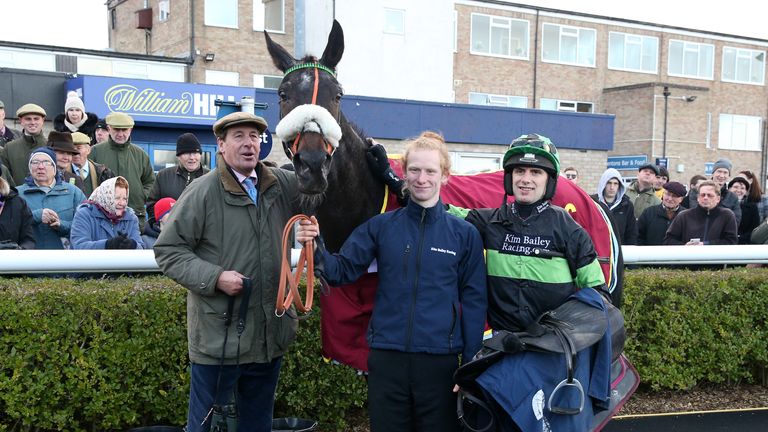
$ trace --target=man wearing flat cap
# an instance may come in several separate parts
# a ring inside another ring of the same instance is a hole
[[[0,99],[0,147],[4,147],[7,143],[16,139],[21,135],[20,131],[10,128],[5,125],[5,121],[6,115],[4,102]]]
[[[7,143],[5,147],[0,148],[0,161],[8,170],[15,184],[20,185],[24,183],[24,179],[29,173],[28,161],[31,154],[34,149],[47,146],[46,137],[43,132],[43,126],[46,115],[45,109],[33,103],[28,103],[19,108],[16,114],[23,128],[21,137]]]
[[[147,202],[148,224],[143,233],[150,235],[159,236],[159,222],[154,212],[155,203],[161,199],[169,197],[177,201],[185,188],[194,180],[209,172],[208,168],[201,165],[202,151],[200,142],[193,133],[184,133],[177,138],[176,153],[178,162],[177,166],[165,168],[158,172],[153,186],[150,192]]]
[[[83,180],[84,186],[83,192],[89,197],[94,190],[106,180],[116,176],[109,168],[102,164],[95,163],[88,158],[91,151],[91,138],[86,134],[79,132],[73,132],[72,137],[73,143],[79,154],[72,156],[72,166],[71,171]]]
[[[275,391],[283,355],[295,338],[297,318],[293,307],[280,317],[274,313],[280,274],[281,248],[281,233],[288,220],[298,212],[297,183],[294,173],[264,164],[259,158],[262,134],[268,125],[263,118],[244,112],[236,112],[220,118],[213,126],[218,146],[216,169],[189,184],[176,204],[154,247],[157,262],[165,274],[188,289],[188,342],[191,364],[191,383],[187,427],[190,432],[207,431],[210,423],[209,412],[214,403],[227,404],[236,388],[239,424],[248,425],[248,431],[270,431]],[[244,332],[240,340],[239,368],[236,364],[236,342],[229,342],[224,356],[220,390],[216,391],[222,345],[227,330],[229,341],[237,341],[236,326],[224,327],[222,318],[227,312],[228,299],[235,297],[239,306],[249,292],[250,283],[243,278],[251,279],[253,289]],[[309,240],[297,235],[297,241]]]
[[[638,220],[638,245],[660,245],[664,244],[664,238],[667,230],[673,221],[682,210],[686,209],[680,205],[686,194],[686,187],[679,182],[669,181],[663,187],[662,203],[645,209]]]
[[[129,182],[129,191],[128,204],[134,211],[139,220],[140,230],[143,229],[146,219],[145,203],[156,178],[148,155],[139,147],[131,143],[130,138],[135,121],[127,114],[118,112],[112,112],[106,118],[109,134],[107,141],[94,145],[90,157],[94,162],[105,165],[113,171],[115,175],[124,177]]]
[[[74,145],[73,141],[72,134],[68,132],[58,132],[54,130],[49,133],[48,138],[48,147],[53,150],[56,156],[56,165],[57,169],[61,174],[63,181],[72,184],[85,193],[83,179],[73,173],[72,168],[72,160],[74,155],[79,155],[78,151]]]
[[[634,214],[635,218],[639,218],[643,211],[647,208],[660,204],[661,200],[655,193],[654,186],[657,178],[660,174],[658,166],[648,163],[639,167],[638,172],[637,179],[630,184],[626,191],[626,196],[628,196],[634,207]]]

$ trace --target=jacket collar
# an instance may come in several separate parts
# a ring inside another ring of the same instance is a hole
[[[445,207],[440,198],[434,206],[427,208],[423,207],[412,200],[409,200],[406,209],[407,215],[421,219],[423,214],[425,222],[430,223],[436,221],[445,211]]]
[[[235,195],[241,195],[247,198],[247,194],[243,189],[234,174],[219,153],[217,153],[216,160],[220,180],[225,191]],[[275,176],[260,160],[255,168],[258,176],[258,181],[257,188],[260,195],[278,180]]]
[[[130,145],[132,143],[130,138],[123,144],[119,144],[114,141],[113,140],[111,136],[109,136],[107,141],[109,144],[110,148],[119,151],[123,151],[127,149]]]

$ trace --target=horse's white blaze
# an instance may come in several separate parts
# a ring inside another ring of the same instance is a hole
[[[283,142],[289,142],[300,133],[305,132],[311,132],[322,133],[327,141],[335,148],[337,148],[342,135],[341,128],[329,111],[319,105],[305,104],[295,108],[284,117],[277,125],[275,132]]]

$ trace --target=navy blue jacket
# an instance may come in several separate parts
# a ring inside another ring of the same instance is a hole
[[[345,242],[338,254],[333,254],[317,249],[323,277],[334,286],[353,282],[366,271],[373,259],[377,260],[379,281],[368,331],[368,343],[371,348],[437,354],[462,353],[463,361],[469,361],[481,347],[487,303],[486,276],[482,242],[478,232],[472,225],[445,212],[442,202],[430,208],[423,208],[411,200],[406,207],[376,216],[356,228]]]

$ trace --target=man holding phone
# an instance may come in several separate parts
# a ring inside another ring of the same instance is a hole
[[[664,245],[684,245],[695,246],[715,244],[721,245],[738,244],[738,238],[736,217],[732,211],[719,205],[721,189],[712,181],[705,181],[700,184],[697,200],[698,206],[681,212],[673,221],[665,236]]]

